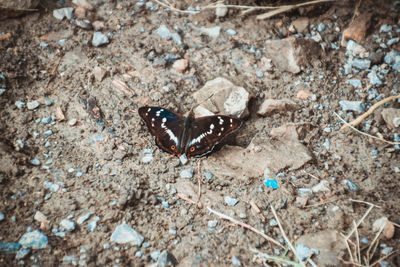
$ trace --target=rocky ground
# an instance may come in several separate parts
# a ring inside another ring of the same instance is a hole
[[[0,266],[141,266],[146,265],[169,266],[279,266],[283,260],[295,266],[370,266],[399,266],[400,179],[399,146],[400,105],[398,99],[400,87],[400,2],[389,1],[335,1],[302,6],[268,17],[265,10],[252,10],[248,7],[214,6],[209,1],[181,1],[168,7],[167,1],[141,1],[61,0],[56,3],[40,3],[37,10],[23,14],[3,13],[0,28]],[[145,105],[160,106],[183,114],[194,107],[198,116],[212,113],[234,116],[243,119],[243,127],[207,158],[185,160],[174,158],[157,148],[149,132],[137,113],[137,109]],[[354,129],[341,127],[371,109]],[[294,1],[267,1],[257,4],[277,6],[298,3]],[[241,1],[241,5],[256,6],[253,1]],[[235,6],[240,1],[225,1]]]

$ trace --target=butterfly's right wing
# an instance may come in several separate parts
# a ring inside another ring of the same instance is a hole
[[[151,133],[155,138],[157,144],[162,150],[166,152],[174,155],[178,154],[178,148],[180,145],[180,139],[183,128],[182,126],[185,118],[182,115],[174,113],[166,109],[158,107],[149,107],[148,106],[139,108],[138,112],[140,116],[143,120]]]

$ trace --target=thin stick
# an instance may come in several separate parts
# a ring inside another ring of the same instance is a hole
[[[353,202],[354,202],[367,204],[371,206],[373,206],[377,208],[381,208],[381,207],[375,204],[365,201],[353,199],[348,199]]]
[[[400,225],[396,223],[392,222],[391,222],[393,225],[399,228],[400,228]]]
[[[346,239],[345,242],[345,244],[347,248],[350,258],[350,261],[353,262],[354,262],[354,260],[351,249],[350,248],[348,241],[350,240]],[[340,234],[344,237],[345,237],[341,232]]]
[[[318,180],[318,181],[322,180],[320,178],[310,173],[307,173],[308,175]]]
[[[257,249],[251,248],[250,250],[258,254],[257,256],[261,258],[264,258],[265,260],[279,262],[286,263],[286,264],[298,267],[301,267],[302,265],[298,263],[281,257],[270,255],[269,254],[258,251]]]
[[[309,205],[304,206],[304,208],[316,207],[317,206],[324,205],[330,203],[335,202],[339,199],[332,199],[334,200],[327,201],[320,203]]]
[[[179,193],[177,193],[177,196],[182,199],[190,203],[191,204],[197,205],[196,204],[196,202],[183,195]]]
[[[396,145],[400,144],[400,142],[396,142],[388,141],[382,138],[368,134],[357,129],[348,123],[335,112],[333,112],[342,122],[353,130],[361,134],[369,137],[392,145]],[[343,130],[343,127],[342,128]]]
[[[375,252],[377,244],[378,244],[377,240],[380,235],[382,232],[386,224],[385,224],[383,225],[382,225],[377,234],[376,234],[367,251],[367,258],[368,262],[370,261],[372,257],[374,252]],[[373,250],[372,256],[370,256],[370,251],[372,247],[375,243],[376,241],[376,245],[374,249]]]
[[[277,241],[258,230],[251,226],[239,221],[232,218],[224,214],[214,210],[209,207],[207,207],[208,210],[212,213],[213,213],[222,218],[230,221],[242,227],[250,230],[260,235],[266,239],[267,240],[279,246],[284,249],[285,247],[283,246]]]
[[[201,160],[199,160],[198,165],[198,196],[196,202],[196,207],[198,206],[200,201],[201,195],[201,175],[200,168]]]
[[[286,242],[289,246],[295,256],[298,260],[301,266],[305,266],[305,265],[301,259],[298,255],[295,249],[290,241],[286,235],[282,226],[277,215],[275,210],[272,205],[270,205],[271,209],[272,212],[277,222],[280,229],[282,235]]]
[[[354,220],[353,219],[353,224],[355,228],[356,244],[356,250],[357,262],[361,263],[360,249],[359,242],[359,236],[357,227]]]
[[[366,217],[369,213],[374,207],[375,206],[371,205],[370,206],[367,211],[366,211],[362,217],[355,226],[346,236],[346,240],[348,240],[354,232]]]
[[[165,7],[177,12],[191,14],[197,14],[198,12],[199,11],[194,11],[184,10],[178,9],[176,8],[171,5],[166,4],[158,0],[153,0],[157,3]]]
[[[395,253],[397,252],[397,253],[400,251],[392,251],[392,252],[381,258],[376,261],[369,266],[370,267],[372,267],[379,263],[383,260],[389,257]]]
[[[342,126],[340,130],[342,130],[348,127],[352,126],[356,126],[359,124],[367,117],[371,114],[373,113],[373,111],[382,105],[392,100],[400,98],[400,95],[396,95],[398,96],[391,96],[384,99],[376,103],[372,106],[370,107],[368,111],[361,115],[351,122],[346,124],[343,126]]]

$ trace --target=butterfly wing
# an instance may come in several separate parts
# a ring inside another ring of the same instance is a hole
[[[152,135],[155,136],[155,140],[158,146],[164,151],[173,155],[178,154],[178,147],[180,147],[180,142],[179,138],[181,137],[182,127],[185,117],[179,114],[174,113],[166,109],[158,107],[146,107],[148,106],[139,108],[138,112],[141,118],[143,119]]]
[[[189,157],[201,157],[211,153],[215,146],[225,137],[240,128],[242,124],[242,121],[236,118],[231,117],[227,116],[218,115],[216,116],[208,116],[204,117],[196,118],[192,124],[191,137],[188,142],[186,146],[186,155]]]

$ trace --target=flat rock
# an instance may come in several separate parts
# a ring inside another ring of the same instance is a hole
[[[343,258],[346,254],[346,247],[344,238],[340,234],[340,233],[334,230],[325,230],[320,232],[308,234],[301,236],[295,243],[304,245],[309,248],[318,250],[318,254],[312,257],[317,266],[342,266],[342,262],[338,258]]]
[[[354,101],[343,100],[339,101],[339,103],[340,107],[341,105],[342,110],[347,111],[354,111],[360,113],[364,112],[365,108],[365,106],[363,102],[359,101]]]
[[[371,23],[371,19],[372,15],[367,13],[368,14],[360,14],[353,20],[351,22],[347,28],[343,31],[341,45],[343,47],[347,46],[346,45],[348,40],[353,40],[357,42],[360,42],[364,40]]]
[[[313,66],[314,65],[320,65],[319,57],[322,55],[322,51],[320,45],[316,42],[312,40],[301,38],[289,37],[279,40],[268,40],[266,43],[266,52],[268,57],[271,58],[273,63],[277,67],[282,71],[286,71],[294,73],[298,73],[311,62]]]
[[[213,114],[229,115],[241,118],[248,116],[249,112],[247,106],[250,99],[250,94],[243,87],[237,86],[225,78],[219,77],[210,81],[209,81],[199,90],[193,94],[193,96],[197,102],[202,104],[196,107],[194,110],[196,116],[203,116]],[[205,101],[208,97],[209,99]]]
[[[120,244],[130,243],[131,245],[135,245],[139,246],[143,243],[144,239],[144,237],[124,222],[123,224],[118,225],[114,231],[111,236],[110,241]]]
[[[386,123],[388,127],[388,128],[392,129],[396,128],[400,126],[400,109],[392,108],[385,108],[381,113],[383,119]]]
[[[303,32],[308,28],[309,24],[309,19],[306,17],[300,17],[293,21],[292,20],[292,24],[298,33],[302,33]]]
[[[186,59],[181,59],[177,60],[173,63],[172,68],[178,72],[183,73],[187,68],[189,64],[189,61]]]
[[[282,113],[292,111],[299,109],[299,106],[293,101],[289,99],[284,99],[280,100],[276,99],[266,99],[261,105],[258,111],[257,112],[258,115],[264,116],[275,113]]]
[[[102,45],[110,43],[108,37],[101,32],[95,32],[93,35],[92,41],[92,45],[96,47],[98,47]]]
[[[70,7],[64,7],[66,8],[62,8],[53,10],[53,15],[56,19],[61,20],[65,19],[63,18],[71,19],[73,16],[73,12],[74,8]]]
[[[252,141],[249,146],[245,148],[234,146],[225,146],[219,151],[215,153],[213,157],[204,161],[205,169],[220,177],[234,177],[243,180],[247,180],[250,178],[258,178],[263,177],[264,172],[267,168],[274,172],[278,172],[283,169],[287,168],[298,169],[312,159],[312,155],[306,147],[296,139],[289,136],[278,138],[269,139],[257,136]]]
[[[158,257],[156,266],[159,267],[175,266],[177,264],[177,260],[175,258],[171,253],[166,250],[165,250],[161,252],[161,253]]]

